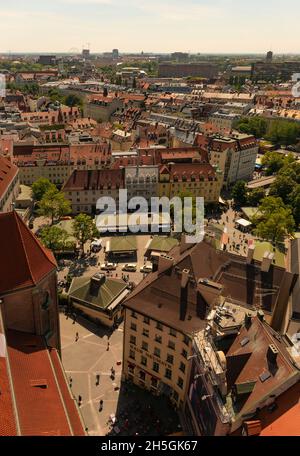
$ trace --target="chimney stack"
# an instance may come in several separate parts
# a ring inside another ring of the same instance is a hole
[[[261,271],[264,272],[269,272],[270,268],[274,258],[274,254],[266,251],[263,257],[263,258],[261,266]]]
[[[247,260],[247,264],[251,264],[253,259],[255,248],[255,247],[252,243],[251,247],[250,245],[248,249]]]
[[[174,258],[164,254],[162,254],[159,256],[158,263],[158,273],[160,274],[166,271],[171,268],[174,264]]]
[[[190,271],[185,269],[182,272],[181,288],[180,293],[180,319],[181,321],[185,321],[186,316],[187,312],[188,300],[188,291],[189,273]]]
[[[274,344],[270,344],[272,345],[269,345],[267,353],[267,358],[270,363],[274,365],[275,364],[276,364],[278,353],[279,355],[279,352],[277,348]]]
[[[180,254],[182,254],[193,246],[195,244],[191,244],[186,242],[186,236],[187,238],[186,234],[182,234],[181,238],[180,247]]]
[[[245,324],[246,328],[249,328],[251,326],[252,320],[252,314],[250,312],[246,312],[248,313],[245,313]]]

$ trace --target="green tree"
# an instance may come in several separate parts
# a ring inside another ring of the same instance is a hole
[[[235,126],[240,132],[254,135],[257,138],[262,138],[266,134],[268,125],[266,120],[264,118],[256,117],[244,117],[238,121],[235,125]]]
[[[264,239],[269,240],[274,243],[282,242],[287,235],[293,235],[295,227],[295,222],[292,214],[290,209],[279,208],[276,213],[272,213],[269,217],[260,222],[257,226],[255,232],[258,236]]]
[[[89,216],[85,214],[79,214],[75,219],[73,223],[73,231],[74,237],[78,240],[84,253],[84,246],[87,241],[92,240],[99,234],[93,219]]]
[[[66,247],[68,243],[69,236],[66,230],[63,229],[57,226],[53,225],[54,226],[48,226],[42,229],[40,235],[40,237],[44,245],[48,248],[54,251],[65,250]]]
[[[283,175],[279,175],[271,186],[269,194],[270,194],[270,196],[280,197],[286,204],[289,202],[289,197],[290,193],[294,190],[295,182],[289,176]]]
[[[277,152],[268,152],[263,156],[262,161],[262,165],[263,165],[265,169],[266,175],[270,176],[278,172],[284,165],[284,159],[283,155]]]
[[[64,193],[55,188],[52,188],[46,192],[41,200],[39,204],[39,208],[38,213],[42,216],[51,218],[51,223],[53,226],[54,221],[65,215],[69,214],[71,211],[71,206],[69,201],[65,197]]]
[[[296,144],[298,138],[300,134],[300,126],[293,122],[285,120],[279,120],[275,121],[271,121],[269,126],[266,138],[271,141],[275,144],[278,144],[286,146]]]
[[[65,97],[64,102],[67,106],[72,107],[76,107],[74,106],[81,107],[83,106],[83,102],[81,98],[78,95],[74,94],[70,94]]]
[[[295,221],[293,217],[291,208],[285,206],[285,205],[281,198],[269,196],[264,198],[259,208],[259,215],[253,218],[252,222],[256,225],[255,234],[264,239],[269,240],[273,243],[282,242],[286,236],[294,234],[295,225]]]
[[[51,189],[56,189],[56,186],[47,179],[45,178],[40,178],[32,184],[32,187],[33,197],[35,201],[39,202],[47,192]]]
[[[243,181],[237,181],[233,187],[231,193],[231,195],[237,205],[243,206],[244,205],[247,203],[247,192],[246,183]]]
[[[300,222],[300,186],[299,184],[295,186],[292,192],[289,196],[289,201],[290,205],[292,208],[293,216],[297,227],[299,226]]]
[[[247,197],[248,201],[248,204],[250,204],[250,206],[256,207],[265,196],[265,191],[262,189],[260,187],[249,192]]]

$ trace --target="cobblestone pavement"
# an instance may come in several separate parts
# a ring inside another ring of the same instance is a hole
[[[123,340],[123,325],[113,332],[97,326],[78,316],[74,325],[72,317],[67,318],[64,314],[60,314],[62,350],[62,360],[72,391],[78,403],[81,398],[80,410],[89,435],[93,436],[114,435],[164,435],[177,432],[181,430],[177,413],[169,405],[166,398],[155,398],[149,393],[132,385],[126,385],[121,383]],[[110,426],[110,415],[117,416],[116,426]],[[111,379],[111,368],[115,369],[115,378]],[[103,402],[102,411],[100,405],[101,399]],[[96,379],[100,376],[99,385]],[[79,337],[76,342],[76,332]]]

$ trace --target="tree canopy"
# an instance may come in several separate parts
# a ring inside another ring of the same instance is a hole
[[[96,227],[93,219],[89,216],[85,214],[79,214],[75,219],[73,223],[73,232],[74,236],[80,244],[83,251],[84,251],[84,246],[86,242],[90,240],[92,241],[99,233]]]
[[[57,188],[50,188],[44,195],[39,204],[39,208],[38,213],[43,216],[51,218],[51,225],[56,220],[65,215],[69,214],[71,211],[71,206],[69,201],[65,197],[64,193],[60,192]]]
[[[254,135],[256,138],[260,138],[264,137],[267,131],[268,124],[266,120],[264,118],[258,117],[243,117],[237,122],[236,127],[240,132]]]
[[[40,178],[32,184],[32,188],[33,196],[34,200],[38,202],[42,200],[43,196],[50,190],[52,189],[56,189],[56,186],[47,179],[45,178]]]
[[[244,205],[247,203],[247,190],[245,181],[237,181],[234,185],[231,193],[232,197],[237,205],[243,206]]]
[[[295,227],[295,222],[293,217],[291,208],[286,206],[280,197],[269,196],[263,199],[259,209],[259,215],[255,216],[252,221],[256,225],[255,234],[264,239],[269,240],[274,243],[282,242],[286,236],[293,235]]]
[[[50,226],[47,226],[41,230],[40,236],[41,240],[46,247],[54,251],[64,251],[69,243],[68,241],[69,239],[69,235],[66,230],[54,225]]]

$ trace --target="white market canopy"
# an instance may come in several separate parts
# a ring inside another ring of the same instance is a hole
[[[241,226],[246,228],[252,225],[252,223],[245,219],[237,219],[235,223]]]

